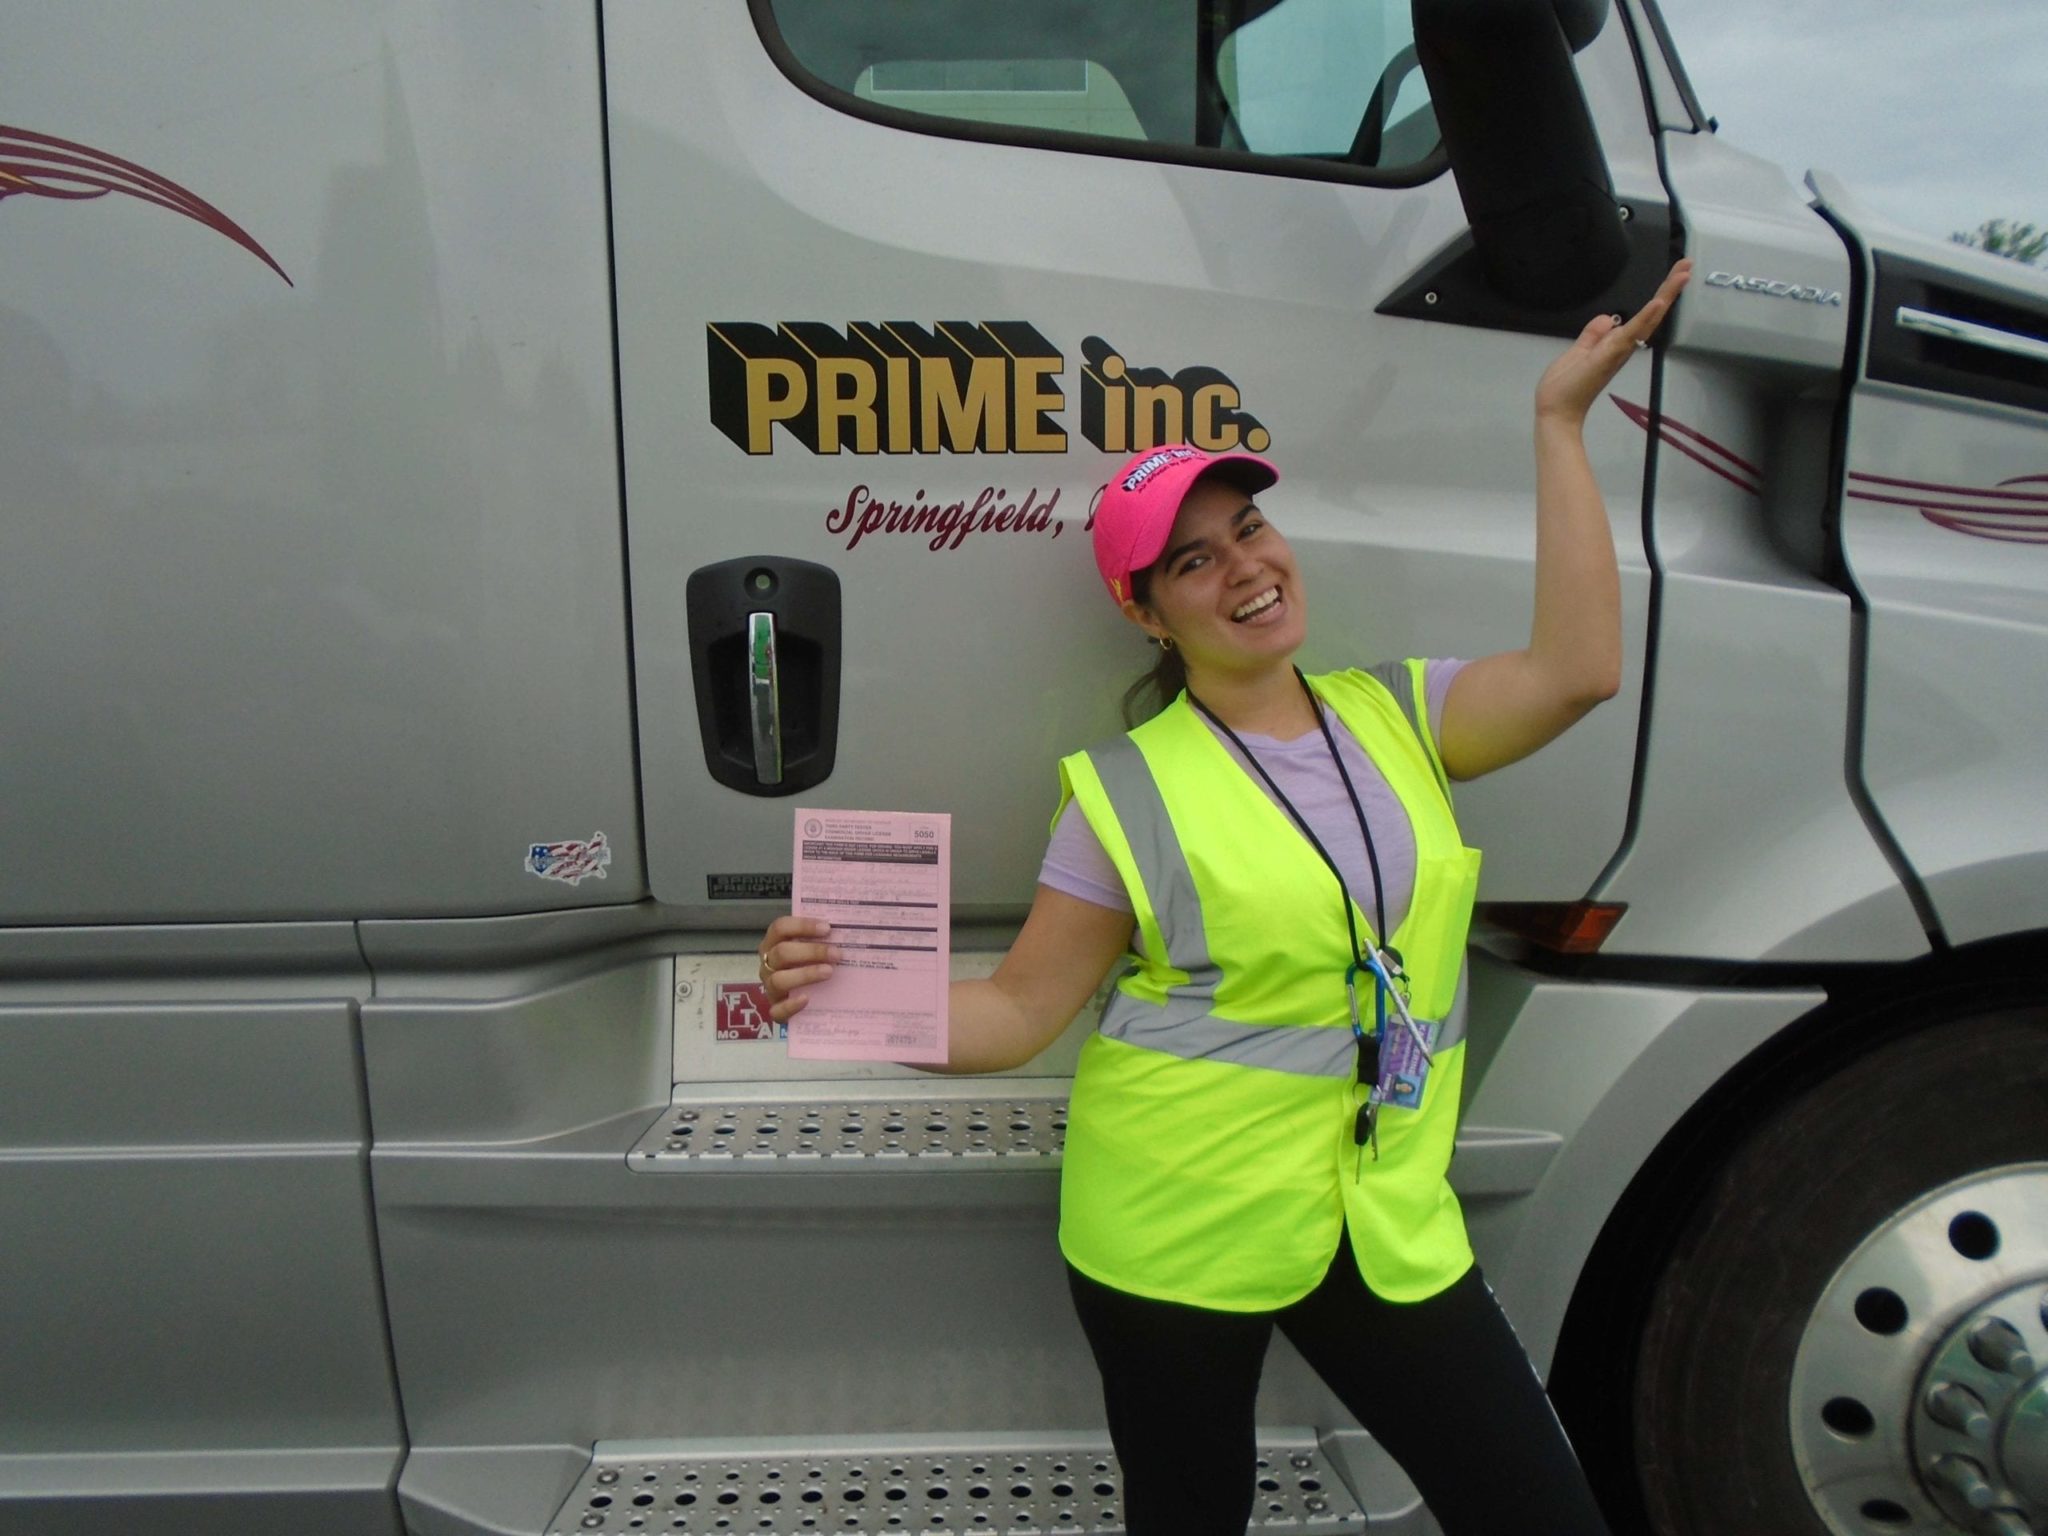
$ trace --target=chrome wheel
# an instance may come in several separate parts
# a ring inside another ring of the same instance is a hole
[[[2048,1162],[1994,1168],[1951,1182],[1911,1202],[1869,1233],[1828,1281],[1799,1338],[1790,1384],[1790,1426],[1797,1467],[1816,1511],[1837,1536],[1965,1532],[1977,1536],[2048,1536]]]

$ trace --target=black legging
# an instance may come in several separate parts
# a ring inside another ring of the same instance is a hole
[[[1128,1536],[1244,1536],[1254,1496],[1256,1393],[1269,1336],[1275,1323],[1364,1427],[1404,1468],[1447,1536],[1606,1536],[1607,1530],[1576,1459],[1525,1352],[1476,1266],[1445,1291],[1422,1302],[1398,1305],[1373,1296],[1360,1279],[1346,1240],[1323,1281],[1305,1299],[1275,1313],[1222,1312],[1139,1297],[1101,1284],[1069,1268],[1070,1290],[1102,1375],[1111,1436],[1122,1467],[1124,1517]]]

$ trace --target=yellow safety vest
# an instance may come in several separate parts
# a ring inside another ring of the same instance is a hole
[[[1091,1278],[1135,1294],[1229,1311],[1273,1310],[1305,1296],[1324,1276],[1346,1222],[1361,1275],[1376,1294],[1403,1303],[1437,1294],[1473,1262],[1460,1208],[1445,1176],[1454,1146],[1465,1050],[1461,975],[1481,856],[1462,844],[1426,716],[1422,660],[1309,678],[1312,688],[1379,766],[1410,819],[1417,847],[1414,897],[1392,940],[1410,974],[1412,1015],[1438,1022],[1433,1062],[1417,1109],[1380,1108],[1377,1157],[1353,1142],[1361,1102],[1344,978],[1352,948],[1332,874],[1292,821],[1222,745],[1185,696],[1120,740],[1062,760],[1062,800],[1077,803],[1123,880],[1135,912],[1134,952],[1081,1056],[1074,1082],[1062,1180],[1060,1242],[1067,1260]],[[1362,942],[1372,932],[1368,914],[1354,910]],[[1371,1029],[1369,978],[1360,987]]]

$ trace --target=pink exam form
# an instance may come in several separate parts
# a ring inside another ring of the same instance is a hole
[[[793,910],[797,916],[824,919],[833,928],[828,941],[843,953],[831,977],[809,988],[807,1006],[788,1022],[788,1055],[794,1059],[944,1063],[948,1057],[947,990],[950,971],[950,814],[842,811],[798,807],[794,813]]]

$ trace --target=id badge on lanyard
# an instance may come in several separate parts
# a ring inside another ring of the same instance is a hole
[[[1361,1048],[1360,1081],[1371,1083],[1370,1098],[1373,1104],[1419,1109],[1432,1058],[1436,1022],[1415,1020],[1400,982],[1406,976],[1383,950],[1373,949],[1366,962],[1374,981],[1374,1027],[1370,1035],[1365,1032],[1358,996],[1358,966],[1347,967],[1346,982],[1353,1030]],[[1390,1010],[1399,1027],[1390,1032],[1388,1028]]]

